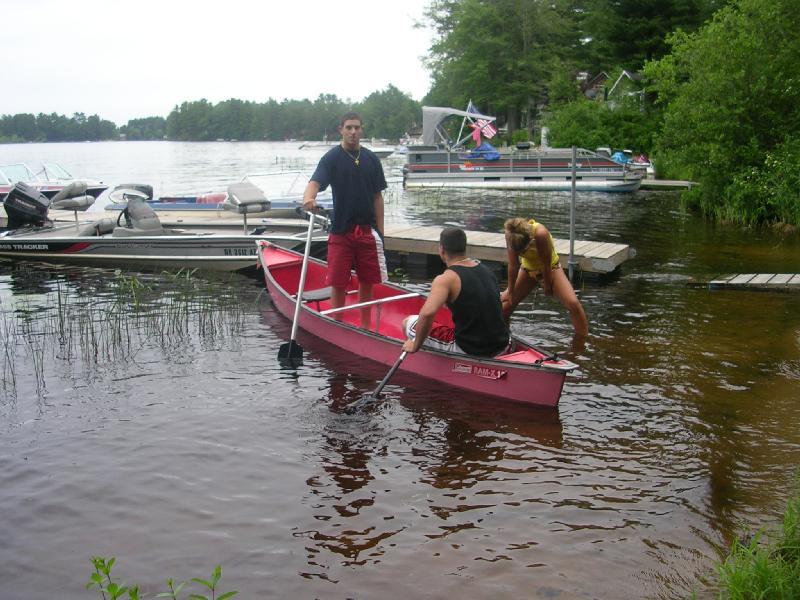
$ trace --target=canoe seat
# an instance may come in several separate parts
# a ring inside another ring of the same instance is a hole
[[[301,297],[304,302],[316,302],[316,311],[321,311],[322,307],[320,303],[331,299],[332,287],[328,286],[328,287],[319,288],[312,290],[304,291]],[[346,295],[358,294],[358,289],[354,289],[345,291]],[[296,298],[296,294],[291,297]]]
[[[303,301],[315,301],[317,302],[330,299],[332,291],[332,287],[328,286],[329,287],[314,289],[316,290],[308,290],[303,292],[302,297]]]

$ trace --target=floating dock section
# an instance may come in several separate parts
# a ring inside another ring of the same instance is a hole
[[[800,274],[731,274],[720,276],[709,282],[708,287],[713,290],[722,289],[757,290],[760,291],[792,291],[796,292],[800,291]]]
[[[625,244],[610,243],[576,240],[574,247],[574,259],[576,267],[585,272],[602,274],[612,272],[620,265],[635,255],[635,251]],[[386,224],[385,229],[385,250],[408,254],[424,254],[438,256],[441,227]],[[467,230],[467,255],[473,258],[501,263],[507,262],[507,253],[504,234],[500,233],[475,231]],[[567,268],[569,257],[569,240],[554,238],[555,248],[559,255],[562,267]]]

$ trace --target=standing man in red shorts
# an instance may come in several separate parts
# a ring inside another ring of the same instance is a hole
[[[359,302],[372,300],[372,285],[387,281],[388,277],[383,247],[384,217],[384,203],[382,191],[387,187],[380,159],[368,149],[360,145],[363,122],[357,113],[349,112],[341,117],[339,129],[342,139],[341,143],[327,152],[321,159],[304,192],[303,208],[308,211],[317,209],[316,196],[330,185],[332,189],[333,207],[331,230],[328,240],[328,268],[327,283],[332,287],[331,302],[333,309],[345,304],[345,290],[350,281],[351,271],[354,267],[359,281]],[[362,327],[368,328],[370,323],[370,308],[364,308],[361,313]]]

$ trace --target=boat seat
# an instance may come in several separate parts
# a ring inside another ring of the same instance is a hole
[[[56,209],[61,209],[77,211],[84,211],[90,207],[96,200],[93,196],[88,195],[57,199],[54,198],[51,204],[51,208]]]
[[[50,208],[60,210],[72,210],[74,215],[76,226],[78,223],[77,211],[85,211],[95,202],[96,198],[86,193],[88,188],[87,183],[82,181],[74,181],[63,188],[54,195],[51,201]]]
[[[241,214],[248,214],[268,211],[271,205],[270,202],[261,189],[249,181],[245,181],[232,184],[228,187],[228,196],[222,204],[222,208]]]
[[[147,203],[144,198],[144,193],[136,190],[130,190],[125,195],[127,199],[127,207],[117,220],[117,225],[125,215],[126,225],[114,227],[112,237],[128,237],[173,235],[172,231],[162,226],[154,210]]]
[[[302,300],[307,301],[315,301],[317,302],[330,299],[332,291],[332,287],[328,286],[329,287],[320,288],[313,290],[304,291],[302,295]]]
[[[321,311],[321,302],[328,300],[330,300],[332,292],[332,286],[320,288],[312,290],[304,291],[301,297],[304,302],[315,302],[317,311]],[[346,295],[358,294],[358,289],[354,289],[345,291]],[[291,297],[296,298],[296,293]]]
[[[74,181],[65,186],[54,195],[51,202],[55,203],[66,199],[75,198],[86,196],[88,186],[86,182],[80,181]],[[57,207],[61,209],[66,207]],[[71,206],[67,208],[72,208]]]

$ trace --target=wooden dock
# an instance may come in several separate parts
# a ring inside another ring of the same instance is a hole
[[[800,291],[800,274],[731,274],[718,277],[708,283],[708,288],[713,290],[722,289],[757,290],[760,291]]]
[[[608,243],[576,240],[574,250],[574,258],[577,268],[585,272],[602,274],[612,272],[621,264],[635,255],[635,251],[625,244]],[[385,229],[385,250],[408,254],[417,254],[438,255],[441,227],[386,224]],[[484,232],[467,230],[467,254],[471,257],[482,260],[503,263],[508,261],[504,233]],[[554,238],[555,248],[560,257],[561,264],[564,268],[568,268],[569,250],[569,240]]]
[[[442,227],[390,224],[386,223],[385,228],[385,250],[403,255],[425,255],[438,257],[439,238]],[[624,262],[635,256],[635,250],[624,244],[576,240],[574,254],[577,269],[587,273],[603,274],[612,272]],[[484,232],[467,230],[468,254],[474,258],[503,264],[508,260],[503,232]],[[216,227],[241,232],[242,222],[235,218],[221,218],[210,215],[191,216],[189,223],[164,218],[159,213],[162,224],[171,226],[200,227]],[[562,267],[568,268],[569,252],[569,240],[554,238],[555,248],[559,255]],[[268,219],[272,222],[280,222],[296,226],[298,221],[287,219]],[[249,225],[256,226],[261,224],[259,219],[251,219]],[[71,212],[62,218],[71,222],[74,218]],[[91,214],[92,220],[96,218],[96,214]]]

